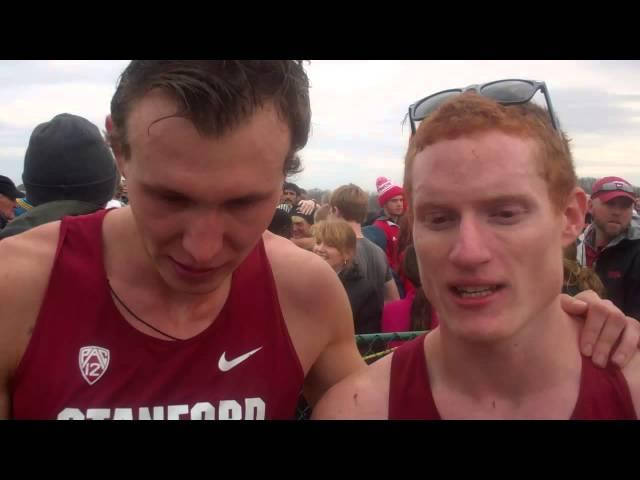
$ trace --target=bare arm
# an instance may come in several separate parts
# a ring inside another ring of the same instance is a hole
[[[354,337],[354,324],[347,295],[336,274],[322,258],[295,247],[285,240],[265,233],[265,243],[276,282],[279,300],[288,330],[305,373],[304,395],[311,406],[333,385],[344,378],[366,366],[357,349]]]
[[[299,247],[305,250],[309,251],[313,250],[314,244],[315,246],[315,241],[313,238],[309,237],[307,238],[302,238],[298,239],[294,238],[291,238],[291,242],[292,242]]]
[[[321,258],[317,257],[313,259],[319,263],[314,283],[315,288],[312,293],[312,299],[306,304],[310,314],[308,321],[316,325],[324,325],[323,331],[316,333],[316,339],[323,339],[319,344],[320,350],[305,379],[304,395],[308,403],[313,407],[320,397],[334,385],[351,374],[366,367],[365,363],[361,357],[355,342],[354,322],[347,294],[334,271]]]
[[[366,364],[362,359],[357,349],[354,336],[354,326],[348,299],[342,285],[338,284],[341,289],[336,289],[335,298],[331,305],[326,305],[330,310],[317,320],[321,322],[323,317],[330,328],[329,337],[320,354],[314,363],[305,380],[304,395],[308,403],[313,407],[320,398],[334,385],[355,372],[366,368]]]
[[[320,400],[312,411],[311,420],[353,420],[361,418],[358,411],[355,407],[355,403],[361,394],[358,388],[353,381],[344,381],[329,390]]]
[[[388,419],[388,405],[390,370],[392,355],[388,355],[361,371],[350,376],[333,387],[327,393],[317,404],[313,411],[311,418],[317,420],[364,419]]]
[[[297,207],[300,212],[305,215],[309,215],[314,212],[317,206],[316,202],[312,199],[308,199],[310,200],[300,200],[298,203],[298,207]]]
[[[53,262],[58,238],[59,222],[54,222],[0,241],[0,260],[2,267],[0,274],[0,353],[0,420],[9,418],[11,407],[9,384],[27,346],[39,312]]]
[[[573,298],[562,294],[562,307],[567,313],[586,319],[580,335],[580,349],[583,355],[592,357],[594,363],[602,368],[610,361],[623,368],[633,357],[637,356],[640,336],[640,323],[636,320],[623,314],[611,301],[602,299],[594,292],[590,290],[579,293]]]

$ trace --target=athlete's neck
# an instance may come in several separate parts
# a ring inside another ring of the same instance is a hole
[[[495,342],[473,342],[455,337],[447,330],[444,318],[441,322],[442,326],[427,337],[427,364],[430,372],[434,369],[434,374],[470,397],[481,399],[491,397],[517,400],[548,389],[572,376],[576,369],[580,371],[581,359],[578,347],[578,332],[576,322],[562,310],[558,298],[544,311],[540,312],[510,338]]]
[[[222,309],[228,297],[231,285],[231,276],[224,280],[216,290],[200,293],[181,292],[172,288],[163,280],[148,254],[137,232],[131,212],[125,207],[110,212],[105,218],[103,230],[104,260],[106,275],[113,289],[132,311],[145,320],[164,331],[179,338],[187,338],[207,327],[217,316]]]

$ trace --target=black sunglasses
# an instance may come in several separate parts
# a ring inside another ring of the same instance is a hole
[[[546,84],[538,81],[518,79],[505,79],[478,85],[476,84],[461,88],[444,90],[428,96],[410,105],[408,114],[411,125],[412,135],[416,133],[416,122],[422,121],[448,99],[467,91],[473,90],[504,105],[524,104],[530,101],[538,90],[542,91],[547,105],[553,127],[559,131],[559,122],[554,111]]]

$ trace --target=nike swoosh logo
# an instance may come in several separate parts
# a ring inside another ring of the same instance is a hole
[[[232,369],[244,361],[263,348],[262,346],[258,348],[244,354],[229,361],[226,358],[226,352],[223,352],[220,358],[218,363],[218,367],[222,372],[226,372]]]

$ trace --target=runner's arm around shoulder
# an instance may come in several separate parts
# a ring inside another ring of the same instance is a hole
[[[383,420],[388,418],[389,379],[392,354],[387,356],[375,362],[366,368],[346,378],[333,387],[322,397],[313,410],[311,420]]]
[[[326,332],[320,353],[309,372],[305,382],[304,395],[308,403],[313,406],[331,387],[353,373],[366,368],[366,365],[359,352],[355,340],[354,321],[348,298],[343,286],[335,273],[324,260],[319,259],[327,270],[326,279],[320,282],[313,301],[314,322],[324,323]]]
[[[9,418],[11,409],[10,400],[10,382],[27,346],[38,315],[53,263],[58,239],[59,222],[53,222],[12,237],[0,241],[0,310],[0,419]]]
[[[333,385],[350,374],[366,366],[355,344],[353,319],[347,295],[337,275],[321,257],[294,246],[285,240],[265,236],[265,242],[278,288],[279,299],[288,330],[306,374],[304,389],[305,398],[311,406]]]

